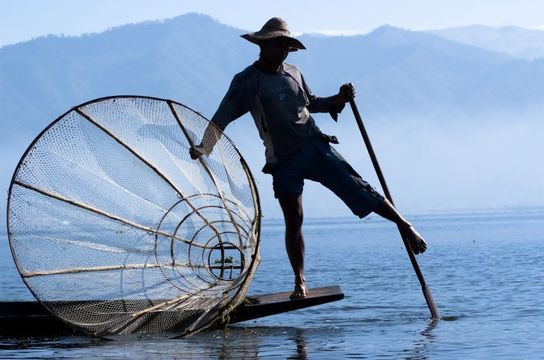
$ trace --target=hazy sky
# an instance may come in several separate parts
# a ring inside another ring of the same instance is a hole
[[[27,40],[40,36],[50,34],[78,35],[83,33],[98,32],[123,24],[169,18],[190,12],[205,13],[224,23],[245,30],[258,30],[267,19],[273,16],[279,16],[287,19],[293,33],[315,32],[351,34],[356,33],[367,33],[377,27],[386,24],[413,30],[435,29],[478,24],[493,26],[513,25],[528,28],[544,30],[544,1],[538,0],[343,0],[322,2],[314,0],[276,0],[265,2],[234,0],[31,0],[0,0],[0,46]]]

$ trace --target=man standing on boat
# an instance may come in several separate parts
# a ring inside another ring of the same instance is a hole
[[[332,191],[349,207],[354,214],[362,218],[373,212],[397,224],[408,241],[414,254],[424,253],[427,246],[424,240],[407,220],[380,194],[362,178],[330,144],[338,143],[335,137],[322,134],[309,113],[321,112],[328,113],[336,120],[344,105],[356,95],[352,84],[342,85],[338,94],[328,97],[318,97],[312,94],[298,67],[284,62],[290,52],[305,49],[302,43],[291,36],[286,22],[279,18],[271,18],[259,31],[242,35],[244,39],[258,45],[260,49],[259,59],[240,73],[235,75],[225,96],[211,120],[219,129],[224,130],[227,125],[247,112],[251,113],[265,146],[266,164],[262,171],[272,175],[274,193],[282,209],[286,226],[285,241],[288,256],[295,275],[295,289],[290,298],[304,298],[308,295],[304,272],[304,243],[302,231],[303,216],[302,193],[305,179],[319,182]],[[206,130],[201,143],[190,150],[193,159],[210,153],[219,135],[214,126],[209,126]]]

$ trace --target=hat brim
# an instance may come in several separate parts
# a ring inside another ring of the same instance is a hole
[[[283,33],[277,33],[271,32],[264,34],[250,33],[241,35],[241,37],[255,44],[260,45],[263,41],[268,40],[275,38],[284,38],[288,40],[290,47],[289,51],[294,51],[307,49],[300,41],[293,37],[287,36]]]

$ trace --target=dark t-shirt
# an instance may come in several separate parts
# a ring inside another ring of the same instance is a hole
[[[254,63],[241,72],[235,75],[225,96],[211,121],[223,130],[229,123],[250,111],[265,146],[266,163],[272,164],[282,161],[298,151],[312,138],[321,133],[309,112],[327,112],[338,113],[342,108],[335,109],[331,106],[334,96],[323,98],[312,95],[298,67],[288,64],[283,64],[281,71],[276,74],[268,74],[261,71]]]

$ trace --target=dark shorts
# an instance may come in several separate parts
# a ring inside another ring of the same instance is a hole
[[[333,149],[328,143],[318,139],[313,139],[291,158],[275,166],[271,172],[273,176],[273,186],[276,199],[286,194],[303,194],[304,178],[320,183],[335,193],[351,210],[357,216],[364,217],[373,211],[385,198],[365,181],[361,177],[338,152]]]

